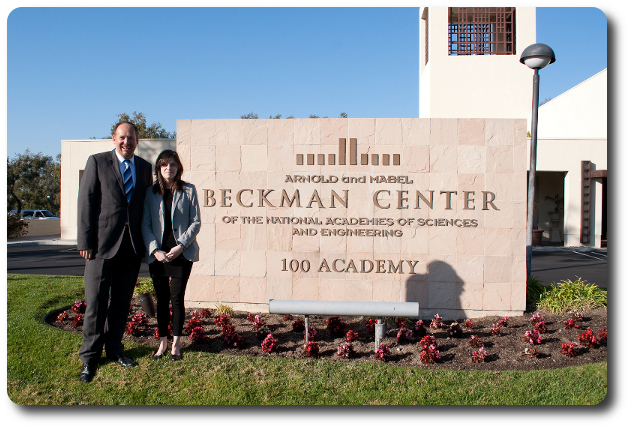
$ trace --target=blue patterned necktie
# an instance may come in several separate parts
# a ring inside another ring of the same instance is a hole
[[[124,160],[125,168],[123,176],[124,186],[127,201],[129,204],[133,191],[133,184],[131,168],[131,162],[128,160]]]

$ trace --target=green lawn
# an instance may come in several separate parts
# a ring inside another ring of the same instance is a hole
[[[278,405],[315,404],[409,404],[434,405],[438,404],[585,405],[599,404],[607,395],[607,362],[555,370],[490,372],[484,371],[456,371],[393,367],[383,364],[338,363],[306,359],[252,358],[190,352],[177,365],[167,361],[153,362],[150,358],[154,349],[132,343],[125,343],[127,353],[138,362],[136,367],[126,369],[106,360],[99,366],[96,377],[90,384],[83,384],[78,380],[80,335],[56,329],[43,323],[44,314],[83,299],[82,277],[7,275],[7,391],[10,399],[17,404],[218,404]]]

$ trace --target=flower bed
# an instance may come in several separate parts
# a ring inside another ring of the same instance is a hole
[[[266,314],[251,314],[235,311],[229,317],[229,323],[212,309],[191,308],[187,310],[185,327],[189,323],[191,336],[183,339],[183,353],[194,351],[268,358],[315,358],[341,362],[360,362],[401,366],[415,366],[429,369],[478,370],[528,370],[580,365],[607,360],[607,309],[603,308],[588,310],[580,314],[579,326],[567,328],[565,321],[572,319],[571,314],[555,314],[543,311],[528,313],[518,317],[489,317],[467,320],[428,319],[423,321],[420,329],[414,319],[404,323],[397,319],[388,320],[385,336],[382,343],[391,351],[386,358],[375,357],[373,324],[368,317],[339,317],[309,316],[309,324],[317,333],[308,339],[318,345],[317,353],[311,343],[307,353],[304,347],[304,329],[294,328],[294,323],[304,317]],[[139,301],[134,298],[128,321],[134,325],[125,334],[125,340],[141,343],[157,349],[158,341],[155,336],[156,318],[142,317]],[[65,330],[81,332],[82,324],[72,325],[73,316],[58,317],[62,310],[50,314],[46,322]],[[430,345],[428,341],[423,349],[421,342],[426,336],[433,337]],[[351,343],[351,352],[344,344]],[[351,330],[351,342],[346,338]],[[435,342],[435,348],[428,349]]]

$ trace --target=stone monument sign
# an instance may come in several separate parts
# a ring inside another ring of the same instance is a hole
[[[196,185],[201,207],[200,260],[193,268],[186,296],[189,305],[210,306],[217,302],[264,311],[270,299],[419,302],[422,316],[472,317],[499,314],[521,314],[525,308],[526,289],[525,248],[526,208],[526,121],[501,119],[325,119],[177,120],[177,150],[186,169],[184,179]]]

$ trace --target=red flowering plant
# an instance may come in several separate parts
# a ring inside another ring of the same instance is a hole
[[[577,350],[575,349],[578,345],[577,343],[573,342],[569,343],[563,343],[562,346],[561,353],[566,355],[571,358],[573,358],[577,356]]]
[[[299,320],[295,320],[292,324],[292,330],[295,332],[303,332],[305,329],[305,323],[303,320],[297,319]]]
[[[358,338],[358,333],[353,331],[354,330],[350,330],[346,333],[345,338],[346,342],[348,342],[349,343]]]
[[[208,308],[204,308],[200,311],[199,316],[199,318],[206,319],[210,318],[211,316],[211,312]]]
[[[86,304],[84,301],[80,301],[78,300],[76,301],[75,301],[71,308],[72,312],[78,313],[82,314],[85,313],[86,308]]]
[[[601,339],[599,340],[603,342],[607,341],[607,331],[606,327],[601,327],[598,333],[598,337]]]
[[[470,338],[470,340],[466,343],[471,347],[476,348],[483,347],[485,343],[484,342],[482,339],[475,335],[471,335]]]
[[[564,324],[567,329],[576,328],[580,328],[580,326],[576,324],[574,319],[572,318],[569,319],[562,322],[564,323]]]
[[[583,313],[579,312],[575,310],[573,310],[569,312],[569,314],[574,321],[583,321]]]
[[[527,357],[532,358],[538,357],[538,353],[536,349],[534,348],[526,348],[522,351],[522,355]]]
[[[75,315],[71,323],[72,326],[75,327],[81,325],[83,325],[83,320],[84,322],[83,316],[82,314],[78,314],[76,315]]]
[[[377,322],[377,320],[372,318],[370,318],[366,321],[365,325],[369,334],[372,335],[375,333],[375,326]]]
[[[354,354],[355,352],[353,346],[350,342],[344,342],[343,344],[338,347],[337,354],[342,357],[347,359],[351,358]]]
[[[594,348],[599,346],[600,344],[590,327],[588,328],[578,336],[580,343],[591,348]]]
[[[542,333],[547,333],[548,331],[548,330],[546,326],[545,321],[541,320],[542,321],[538,321],[535,325],[535,329]]]
[[[202,327],[202,321],[198,318],[194,316],[192,316],[188,321],[184,328],[187,334],[190,335],[195,327]]]
[[[271,334],[271,331],[267,325],[263,325],[255,331],[257,338],[260,339],[266,338],[267,335]]]
[[[226,345],[232,347],[237,348],[241,346],[244,342],[242,338],[235,330],[234,326],[231,324],[226,324],[222,327],[223,331],[224,341]]]
[[[383,343],[381,343],[378,348],[374,351],[374,357],[383,361],[387,361],[391,356],[391,352],[389,347]]]
[[[492,335],[501,336],[500,325],[499,326],[497,322],[497,324],[493,324],[491,329],[490,332]]]
[[[407,327],[407,320],[404,318],[400,317],[398,318],[397,318],[395,323],[397,328]]]
[[[422,320],[418,320],[414,325],[414,333],[419,336],[425,336],[426,334],[426,328],[424,325]]]
[[[129,333],[130,335],[137,336],[139,333],[139,325],[136,323],[132,321],[129,321],[126,326],[125,328],[125,332]]]
[[[314,327],[310,326],[308,328],[309,337],[309,341],[311,339],[315,339],[315,338],[317,335],[317,331]],[[303,332],[303,337],[306,337],[306,331]]]
[[[534,329],[530,330],[532,331],[526,331],[524,336],[522,337],[523,342],[527,342],[533,345],[536,344],[541,344],[541,338],[538,330]]]
[[[509,317],[507,316],[505,316],[497,321],[497,325],[504,327],[508,327],[508,321]]]
[[[269,353],[273,351],[277,351],[278,347],[278,341],[270,332],[265,338],[262,343],[261,346],[263,351]]]
[[[473,351],[472,354],[472,362],[476,363],[483,362],[487,361],[488,355],[484,348],[482,347],[477,350],[478,351]]]
[[[148,320],[145,314],[143,313],[137,313],[133,315],[131,322],[133,322],[137,324],[139,326],[144,325],[148,323]]]
[[[457,321],[454,321],[447,329],[447,333],[452,337],[462,337],[463,333],[463,331],[460,325]]]
[[[398,332],[397,334],[396,341],[397,344],[401,343],[410,342],[412,338],[413,334],[413,331],[409,330],[404,326],[402,326]]]
[[[304,345],[304,351],[303,353],[305,357],[316,358],[319,356],[319,346],[317,342],[313,341],[310,341]]]
[[[193,327],[190,333],[189,336],[193,343],[200,343],[204,341],[205,339],[205,332],[204,328],[200,326]]]
[[[286,314],[285,316],[284,314],[283,321],[287,321],[292,320],[294,319],[293,315],[289,314]]]
[[[59,314],[58,313],[57,320],[58,322],[62,322],[68,319],[69,317],[69,316],[67,312],[68,311],[64,311]]]
[[[438,349],[438,345],[434,337],[435,336],[426,335],[421,339],[420,344],[422,348],[420,355],[420,361],[424,364],[429,364],[437,362],[441,359]]]
[[[231,318],[227,315],[222,313],[219,317],[214,319],[215,325],[216,325],[222,328],[224,335],[225,333],[225,326],[230,325],[231,325]]]
[[[543,321],[543,319],[539,312],[537,313],[530,318],[530,323],[535,326],[538,322]]]
[[[464,322],[464,326],[469,329],[472,329],[473,327],[473,323],[470,319],[466,319]]]
[[[335,336],[343,336],[347,325],[347,323],[341,321],[339,316],[333,316],[327,319],[326,318],[327,329]]]
[[[442,319],[443,318],[438,315],[440,314],[435,314],[430,324],[430,327],[434,329],[439,329],[443,327]]]

